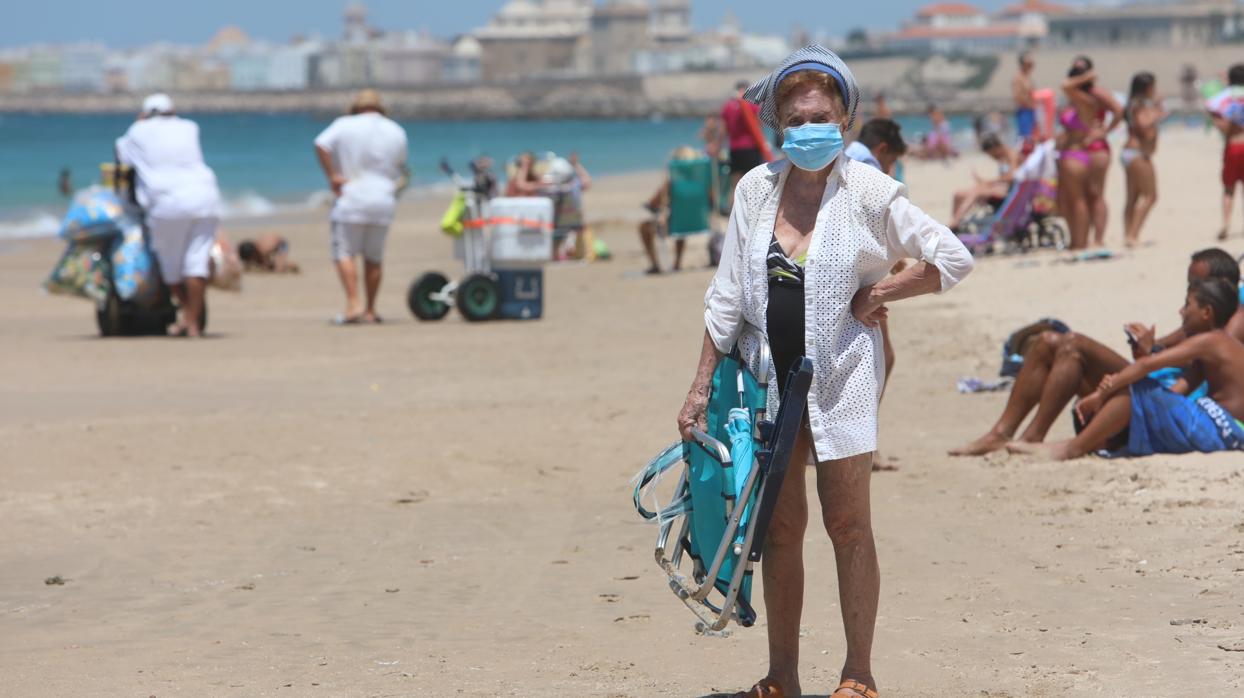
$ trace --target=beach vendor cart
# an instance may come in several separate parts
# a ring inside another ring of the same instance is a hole
[[[141,210],[130,196],[132,177],[128,170],[109,163],[101,166],[101,183],[76,193],[60,227],[59,236],[67,242],[67,247],[42,287],[50,293],[83,297],[93,302],[100,336],[162,335],[176,320],[177,309],[160,277],[158,263],[150,248]],[[207,311],[205,306],[199,320],[200,328],[206,325]]]
[[[407,299],[409,310],[421,321],[441,320],[454,306],[469,322],[499,319],[539,319],[543,313],[543,267],[552,257],[554,208],[548,197],[512,197],[490,198],[478,172],[471,178],[455,175],[445,162],[441,166],[454,181],[458,190],[441,223],[441,230],[452,238],[455,257],[464,263],[464,276],[457,282],[436,271],[425,272],[410,285]]]

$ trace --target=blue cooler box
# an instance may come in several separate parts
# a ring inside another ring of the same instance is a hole
[[[522,320],[538,319],[542,316],[543,302],[543,271],[539,268],[522,268],[512,269],[494,268],[500,287],[500,297],[499,314],[501,318]]]

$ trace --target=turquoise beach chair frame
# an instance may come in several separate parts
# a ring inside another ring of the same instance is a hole
[[[641,473],[634,497],[639,514],[660,524],[654,558],[666,575],[671,590],[697,616],[697,632],[722,632],[732,619],[747,628],[757,620],[750,599],[753,565],[761,560],[764,541],[782,483],[791,463],[795,438],[802,423],[812,376],[811,362],[803,359],[788,381],[775,420],[766,420],[767,377],[772,363],[768,348],[762,339],[756,379],[735,351],[721,360],[714,374],[707,415],[707,431],[693,430],[694,441],[672,444]],[[640,503],[641,491],[678,463],[684,463],[671,503],[658,512],[647,512]],[[728,423],[735,417],[733,445]],[[739,420],[746,412],[751,424]],[[740,439],[738,428],[748,432]],[[686,571],[686,560],[693,561]]]

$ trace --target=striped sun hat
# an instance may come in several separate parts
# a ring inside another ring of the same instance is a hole
[[[847,130],[853,127],[860,98],[858,85],[846,63],[834,52],[821,46],[813,44],[800,49],[791,54],[768,76],[758,81],[745,91],[743,98],[760,106],[760,115],[763,122],[774,130],[780,130],[777,120],[777,95],[779,83],[791,74],[805,70],[816,70],[831,75],[839,85],[848,115]]]

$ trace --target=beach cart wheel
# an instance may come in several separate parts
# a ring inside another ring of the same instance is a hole
[[[122,334],[124,321],[120,299],[115,293],[110,291],[106,299],[96,307],[96,318],[100,336],[105,337],[118,336]]]
[[[416,279],[409,288],[407,300],[408,306],[413,315],[420,320],[440,320],[450,311],[450,306],[442,301],[434,299],[432,296],[441,292],[449,283],[448,279],[443,275],[437,272],[427,272]]]
[[[483,274],[472,274],[462,281],[456,292],[456,304],[459,310],[465,318],[471,321],[482,321],[494,318],[498,313],[500,301],[500,288],[496,280],[489,275]]]

